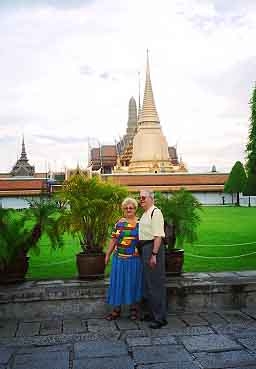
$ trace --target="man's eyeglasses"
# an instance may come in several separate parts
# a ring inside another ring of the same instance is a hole
[[[140,196],[140,201],[145,201],[147,197],[145,196]]]

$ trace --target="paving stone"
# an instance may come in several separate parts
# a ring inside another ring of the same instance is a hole
[[[182,337],[181,340],[188,351],[193,352],[207,351],[207,352],[231,350],[236,350],[242,349],[242,346],[229,338],[222,335],[218,335],[214,334],[214,335],[199,336],[186,337]]]
[[[251,326],[247,324],[246,325],[236,324],[227,324],[229,325],[222,326],[216,325],[218,326],[214,326],[214,330],[218,333],[220,334],[231,335],[235,337],[239,337],[244,338],[254,336],[256,336],[256,326]]]
[[[256,313],[255,309],[253,310],[245,309],[247,310],[243,310],[244,313],[248,315],[252,318],[256,320]]]
[[[202,367],[195,363],[191,361],[191,362],[176,362],[162,363],[155,364],[149,365],[151,364],[145,365],[141,365],[137,366],[137,369],[189,369],[201,369]]]
[[[133,357],[137,365],[138,364],[147,364],[162,363],[175,362],[173,363],[182,362],[187,362],[187,363],[191,361],[191,357],[187,351],[181,346],[175,345],[168,345],[164,346],[158,345],[160,346],[147,346],[142,349],[137,347],[133,348],[132,353],[133,351]]]
[[[96,332],[105,331],[107,330],[111,332],[112,331],[117,330],[116,326],[114,322],[115,321],[110,321],[110,322],[104,319],[89,319],[87,322],[89,332]]]
[[[0,348],[0,364],[7,364],[15,350],[11,348]]]
[[[130,357],[126,356],[121,356],[123,357],[107,358],[99,358],[91,359],[83,360],[85,359],[79,360],[75,360],[73,365],[73,369],[134,369],[134,363]]]
[[[201,326],[208,325],[208,322],[197,314],[183,314],[179,317],[184,321],[190,326]]]
[[[44,369],[48,368],[55,369],[69,369],[69,352],[37,352],[37,353],[17,355],[15,357],[13,369]]]
[[[40,324],[40,322],[27,322],[25,323],[23,322],[18,325],[18,329],[16,335],[16,337],[26,337],[35,336],[39,334]]]
[[[206,326],[196,326],[192,327],[176,328],[168,327],[168,329],[164,329],[162,328],[158,330],[151,330],[150,333],[153,336],[158,336],[156,337],[168,335],[179,336],[187,336],[202,335],[206,335],[213,334],[214,332],[210,327]]]
[[[134,322],[130,320],[126,319],[120,319],[116,320],[116,322],[117,325],[120,330],[124,330],[129,329],[129,330],[134,329],[138,330],[138,325]]]
[[[179,318],[181,317],[170,315],[167,316],[168,325],[166,327],[162,327],[165,328],[170,327],[175,328],[179,328],[186,327],[186,324]]]
[[[126,340],[128,346],[150,346],[151,344],[151,338],[149,337],[128,337]]]
[[[89,358],[105,357],[126,355],[128,354],[128,350],[126,345],[122,342],[99,341],[94,341],[96,342],[81,342],[74,344],[75,359],[84,358],[88,357]]]
[[[196,358],[202,366],[206,369],[225,368],[233,368],[236,366],[245,366],[256,365],[256,357],[250,354],[245,351],[226,351],[228,352],[205,353],[196,353],[194,354]]]
[[[198,272],[193,273],[187,272],[182,274],[182,278],[189,278],[198,279],[200,280],[206,278],[206,279],[210,277],[210,275],[211,274],[202,272],[196,273]]]
[[[46,281],[37,281],[36,284],[39,285],[44,285],[48,286],[55,285],[64,285],[64,282],[66,281],[62,280],[48,280]]]
[[[16,333],[18,325],[17,321],[13,321],[7,320],[5,321],[1,320],[0,323],[0,337],[14,337]]]
[[[149,335],[149,330],[144,330],[140,329],[142,330],[127,330],[122,332],[122,336],[123,338],[134,337],[145,337]]]
[[[225,278],[232,279],[237,278],[237,274],[234,272],[212,272],[208,274],[211,275],[209,276],[216,278]]]
[[[224,325],[228,323],[225,319],[215,312],[207,312],[203,313],[200,313],[200,316],[209,322],[209,324],[214,325]]]
[[[96,333],[89,332],[87,333],[74,334],[66,335],[62,334],[62,335],[37,336],[31,337],[22,337],[0,338],[0,345],[7,346],[18,346],[16,347],[25,346],[43,346],[56,345],[60,344],[60,345],[73,342],[73,343],[82,341],[85,342],[96,341],[101,339],[104,340],[108,339],[112,341],[118,339],[120,335],[118,332],[114,333],[112,332],[110,336],[107,331],[105,334],[104,332]]]
[[[61,334],[62,328],[62,320],[45,320],[41,322],[40,335],[52,335]]]
[[[235,273],[242,277],[256,277],[256,271],[240,271]]]
[[[238,340],[240,343],[251,351],[252,351],[256,352],[256,335],[254,336],[253,336],[249,338],[238,338]]]
[[[63,333],[66,334],[70,334],[86,332],[87,331],[86,322],[79,319],[71,319],[69,320],[63,320]]]
[[[221,316],[230,323],[234,324],[249,323],[254,323],[254,320],[241,312],[242,311],[223,311],[219,313],[220,315]]]
[[[60,351],[64,352],[65,351],[67,352],[72,350],[73,346],[72,344],[66,344],[62,345],[54,345],[48,346],[30,347],[24,347],[18,348],[17,353],[18,354],[23,354],[42,353],[47,352]]]
[[[235,366],[237,367],[232,367],[232,369],[256,369],[256,365],[250,366],[252,365],[248,366],[239,367]]]
[[[164,345],[177,344],[177,340],[172,336],[170,336],[166,335],[168,336],[158,337],[152,337],[152,345]]]

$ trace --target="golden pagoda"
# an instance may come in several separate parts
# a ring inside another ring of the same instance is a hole
[[[181,170],[179,166],[173,165],[170,160],[167,141],[162,131],[158,114],[156,108],[153,93],[150,75],[149,58],[147,53],[147,61],[146,78],[143,103],[143,106],[139,116],[137,132],[133,140],[133,152],[128,169],[128,173],[169,173]],[[184,171],[183,167],[182,171]]]

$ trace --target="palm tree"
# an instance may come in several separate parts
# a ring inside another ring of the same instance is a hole
[[[171,197],[168,197],[160,193],[156,193],[156,205],[161,209],[166,223],[173,224],[175,229],[176,235],[176,244],[178,248],[182,248],[185,241],[192,243],[197,240],[197,228],[200,223],[200,216],[197,210],[202,210],[202,207],[198,200],[188,191],[182,188],[178,191],[173,193]]]
[[[0,267],[3,271],[16,261],[17,258],[25,259],[28,253],[32,248],[37,254],[40,251],[39,242],[43,234],[47,235],[53,248],[61,247],[63,244],[59,223],[60,214],[56,213],[56,207],[55,202],[41,199],[28,202],[30,203],[30,208],[20,213],[14,210],[8,209],[9,210],[0,209]]]

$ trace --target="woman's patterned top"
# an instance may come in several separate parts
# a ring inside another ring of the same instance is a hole
[[[121,221],[117,222],[113,230],[112,234],[112,238],[114,238],[117,240],[115,248],[115,255],[121,258],[127,259],[128,258],[134,256],[139,256],[138,249],[137,250],[138,238],[138,232],[139,222],[137,221],[136,225],[134,225],[130,224],[126,219],[125,221]]]

